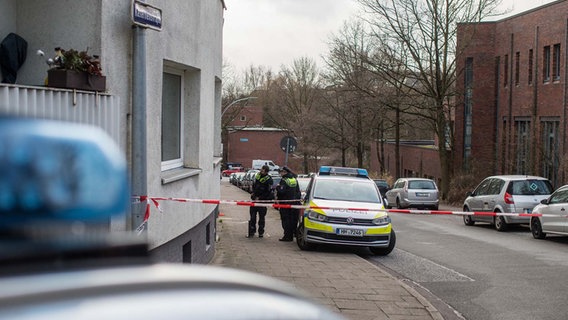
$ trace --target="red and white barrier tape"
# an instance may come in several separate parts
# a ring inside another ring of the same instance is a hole
[[[186,202],[218,205],[223,204],[252,207],[269,207],[277,209],[317,209],[322,210],[339,209],[345,211],[364,211],[413,214],[457,215],[498,216],[505,216],[526,217],[543,216],[543,214],[523,213],[508,213],[496,212],[474,211],[455,211],[433,210],[417,210],[395,209],[378,209],[361,208],[329,207],[287,204],[281,202],[297,202],[300,200],[282,200],[278,201],[270,200],[259,200],[253,201],[231,200],[207,199],[194,199],[166,197],[133,196],[134,202],[146,202],[146,208],[143,223],[136,229],[139,233],[143,231],[150,215],[150,205],[153,204],[161,213],[162,211],[158,201],[167,201]]]

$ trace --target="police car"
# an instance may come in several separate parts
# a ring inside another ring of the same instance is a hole
[[[387,255],[395,248],[396,236],[391,224],[391,220],[384,208],[383,200],[375,183],[369,178],[366,169],[322,166],[317,174],[312,177],[304,198],[304,202],[309,208],[304,210],[297,232],[297,243],[300,249],[305,250],[313,249],[317,244],[330,244],[350,246],[369,247],[370,251],[377,255]]]

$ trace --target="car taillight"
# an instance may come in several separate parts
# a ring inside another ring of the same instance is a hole
[[[505,193],[504,198],[505,203],[508,204],[514,204],[513,196],[511,194],[507,193]]]

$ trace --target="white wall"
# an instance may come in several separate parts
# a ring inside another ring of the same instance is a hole
[[[219,127],[222,53],[223,4],[221,0],[155,0],[145,2],[163,10],[163,31],[146,30],[147,104],[147,137],[148,195],[189,198],[219,198],[219,167],[213,165],[220,152],[220,131]],[[107,93],[119,97],[121,138],[120,146],[126,157],[130,157],[130,124],[132,81],[132,44],[131,1],[103,0],[0,0],[0,37],[14,31],[28,41],[28,58],[18,77],[18,85],[42,85],[48,68],[44,61],[34,54],[40,48],[52,57],[54,47],[82,50],[89,48],[89,53],[101,55],[103,73],[107,78]],[[197,175],[162,185],[161,158],[161,110],[162,74],[165,61],[185,71],[186,83],[186,145],[189,150],[186,156],[186,165],[201,170]],[[215,207],[210,205],[168,202],[162,202],[163,214],[153,209],[148,228],[148,238],[153,248],[159,246],[190,230],[211,214]],[[125,228],[126,223],[115,223],[121,228]]]
[[[16,14],[8,14],[6,15],[2,15],[2,18],[0,20],[0,42],[11,32],[16,33]],[[9,13],[16,12],[16,0],[0,0],[0,12],[4,12]]]
[[[161,108],[148,109],[148,140],[149,193],[155,195],[198,199],[219,197],[219,168],[213,167],[216,138],[216,104],[220,106],[220,100],[216,98],[216,79],[221,79],[222,59],[222,20],[223,10],[221,1],[201,1],[169,0],[151,2],[163,10],[163,28],[161,32],[147,32],[148,70],[149,79],[148,106],[161,106],[161,76],[165,60],[176,68],[185,70],[186,90],[185,102],[186,134],[184,138],[188,150],[185,165],[203,170],[199,175],[162,185],[160,171],[160,130]],[[162,202],[164,214],[154,212],[151,217],[148,235],[153,245],[159,245],[186,231],[204,219],[215,207],[210,205],[168,202]],[[160,75],[151,80],[149,75]]]

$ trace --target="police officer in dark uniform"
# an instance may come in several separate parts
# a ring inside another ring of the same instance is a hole
[[[296,205],[300,204],[300,200],[301,194],[296,176],[287,166],[280,168],[280,174],[282,178],[277,189],[277,194],[278,200],[298,200],[296,201],[290,201],[282,202],[282,204],[289,204]],[[284,236],[278,241],[293,241],[293,237],[296,231],[298,221],[299,209],[280,208],[280,213],[284,232]]]
[[[251,196],[251,200],[272,200],[273,196],[272,187],[273,181],[272,177],[268,173],[270,168],[266,165],[261,168],[260,172],[256,174],[253,184],[253,190]],[[250,216],[248,232],[247,238],[251,238],[254,237],[256,230],[256,218],[258,212],[258,230],[259,238],[263,237],[265,225],[265,217],[267,213],[267,208],[263,207],[251,206],[249,210]]]

